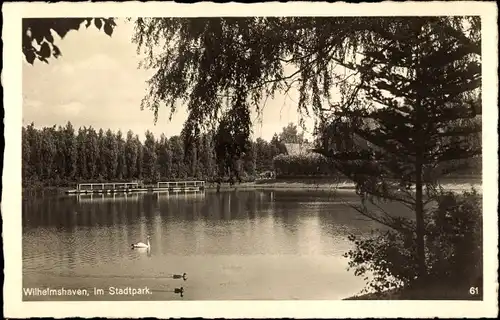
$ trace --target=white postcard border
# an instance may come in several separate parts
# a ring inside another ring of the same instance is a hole
[[[495,316],[498,311],[497,297],[498,239],[497,221],[498,181],[497,150],[492,146],[498,146],[497,126],[498,114],[497,100],[498,88],[497,70],[498,64],[496,10],[495,3],[461,2],[427,2],[347,4],[308,3],[216,4],[206,2],[197,4],[143,3],[132,2],[116,3],[4,3],[3,10],[4,71],[1,78],[4,87],[5,125],[5,152],[3,178],[2,213],[5,269],[4,296],[4,313],[6,317],[22,318],[27,317],[139,317],[198,317],[265,318],[278,317],[307,318],[394,317],[481,317]],[[313,16],[322,15],[362,16],[415,15],[482,15],[483,89],[483,145],[486,151],[483,158],[484,232],[484,301],[254,301],[181,301],[153,302],[22,302],[21,287],[22,283],[21,178],[22,77],[21,26],[21,17],[92,16],[126,17],[133,16],[202,16],[281,15]]]

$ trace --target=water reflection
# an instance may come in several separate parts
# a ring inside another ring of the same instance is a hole
[[[209,193],[205,196],[190,194],[175,196],[164,194],[137,194],[114,201],[104,200],[100,197],[87,201],[70,197],[32,199],[23,202],[23,228],[26,235],[43,233],[54,237],[54,229],[66,235],[64,239],[68,248],[81,247],[80,253],[84,255],[88,252],[89,260],[93,254],[92,247],[102,247],[95,255],[112,255],[121,242],[131,243],[137,240],[144,239],[150,234],[157,251],[165,253],[186,254],[213,254],[221,252],[225,254],[262,254],[279,252],[281,254],[310,254],[317,252],[330,254],[334,251],[336,238],[345,238],[348,233],[365,232],[377,227],[373,222],[360,220],[359,216],[354,210],[331,198],[316,194],[296,194],[292,192],[241,192]],[[104,237],[107,244],[101,246],[98,242]],[[85,241],[81,242],[80,236],[85,236]],[[82,244],[73,246],[78,241]]]
[[[365,233],[376,227],[372,222],[361,221],[355,211],[344,205],[336,198],[326,193],[279,191],[233,191],[231,192],[173,195],[165,193],[106,196],[30,198],[23,201],[23,261],[24,283],[39,285],[49,280],[64,284],[72,283],[97,284],[105,277],[110,281],[127,279],[131,282],[150,278],[158,292],[169,291],[158,280],[189,272],[196,288],[189,289],[190,299],[230,299],[234,298],[265,299],[267,291],[275,299],[298,297],[305,299],[328,297],[325,277],[352,277],[345,269],[346,263],[341,256],[350,246],[346,238],[349,233]],[[145,251],[130,248],[130,244],[145,240],[150,234],[151,248]],[[315,292],[302,293],[291,287],[295,280],[308,287],[313,280]],[[263,277],[268,286],[272,284],[280,288],[264,288],[253,282]],[[329,289],[337,295],[345,294],[349,288]],[[232,296],[226,293],[228,286],[233,288]],[[309,275],[303,280],[296,280],[305,274]],[[292,297],[283,288],[291,290]],[[215,292],[210,295],[209,286]]]

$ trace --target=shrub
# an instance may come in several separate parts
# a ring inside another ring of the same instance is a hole
[[[273,159],[273,163],[277,176],[326,176],[324,175],[332,176],[336,176],[340,175],[334,166],[332,160],[327,158],[322,155],[315,153],[306,153],[308,154],[290,155],[280,154]]]
[[[410,285],[417,276],[416,243],[413,234],[398,232],[391,230],[383,232],[373,232],[371,236],[363,239],[350,235],[348,239],[354,243],[355,248],[344,254],[344,257],[350,258],[348,265],[349,269],[354,269],[355,276],[363,276],[367,284],[361,293],[378,292],[402,287]]]
[[[439,196],[437,208],[431,211],[427,226],[426,249],[426,254],[429,276],[433,282],[448,285],[458,285],[462,283],[468,287],[477,285],[478,279],[482,278],[482,209],[481,196],[473,189],[471,192],[465,192],[461,195],[457,195],[451,192],[444,192]]]
[[[481,228],[482,218],[481,197],[473,190],[462,194],[441,191],[436,199],[436,205],[430,210],[426,219],[426,256],[427,274],[420,278],[418,272],[415,233],[407,228],[398,231],[390,230],[373,232],[370,236],[363,238],[350,235],[348,239],[354,243],[354,248],[346,253],[344,257],[349,258],[348,269],[353,269],[356,276],[363,276],[367,283],[361,293],[377,292],[404,287],[408,288],[414,286],[419,278],[419,284],[437,286],[445,288],[460,288],[461,295],[469,295],[468,289],[472,286],[481,287],[482,275],[482,233]],[[399,218],[405,224],[413,226],[414,222],[405,218]]]

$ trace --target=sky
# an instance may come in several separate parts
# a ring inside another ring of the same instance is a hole
[[[136,45],[131,42],[133,31],[133,23],[119,20],[111,38],[94,27],[84,28],[69,32],[62,40],[55,34],[56,43],[61,50],[63,56],[56,59],[50,59],[48,64],[37,61],[33,65],[23,62],[23,125],[34,123],[36,127],[64,125],[69,121],[77,128],[82,126],[125,131],[130,129],[144,139],[145,130],[150,130],[158,137],[163,133],[167,136],[179,134],[187,116],[185,108],[178,108],[171,121],[168,120],[169,111],[165,106],[160,110],[158,120],[155,126],[152,110],[140,110],[140,103],[146,92],[148,79],[152,71],[137,68],[141,58],[137,53]],[[273,99],[268,99],[260,121],[254,121],[253,136],[270,140],[275,133],[279,133],[289,122],[298,123],[299,115],[296,109],[299,94],[295,91],[286,96],[278,95]],[[305,138],[310,138],[315,121],[306,118]],[[257,114],[253,113],[252,120],[258,120]]]

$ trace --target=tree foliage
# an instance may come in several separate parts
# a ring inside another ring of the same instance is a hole
[[[357,276],[364,276],[368,283],[361,293],[379,292],[390,290],[406,288],[401,299],[428,299],[432,297],[436,299],[470,299],[469,287],[473,286],[482,287],[482,209],[481,196],[474,190],[457,194],[440,190],[436,199],[436,204],[429,213],[427,221],[427,227],[428,239],[426,247],[426,262],[429,272],[429,282],[434,288],[428,287],[425,291],[409,290],[415,282],[415,278],[419,277],[418,268],[414,268],[418,264],[415,234],[410,232],[406,233],[399,232],[389,229],[365,238],[350,236],[351,240],[356,244],[355,248],[348,251],[344,256],[350,258],[349,265]],[[409,219],[401,219],[406,223],[410,223]],[[481,293],[476,298],[481,298]]]
[[[146,57],[143,66],[156,71],[149,82],[149,89],[141,107],[153,109],[155,116],[163,103],[173,112],[178,102],[185,104],[189,114],[186,129],[187,136],[196,134],[207,126],[209,118],[211,127],[218,125],[225,159],[241,156],[246,150],[228,146],[233,135],[238,136],[241,146],[245,145],[241,139],[250,134],[248,130],[234,130],[233,127],[248,128],[250,106],[259,111],[264,100],[278,92],[286,94],[295,86],[299,94],[297,107],[305,116],[312,111],[319,121],[320,148],[316,151],[333,160],[337,170],[356,182],[358,192],[362,199],[374,202],[384,199],[403,203],[415,212],[415,220],[405,224],[388,213],[374,214],[362,205],[360,212],[404,234],[408,232],[414,234],[419,281],[428,275],[425,253],[427,204],[435,198],[439,177],[449,171],[463,159],[478,156],[482,149],[470,139],[478,141],[479,123],[473,119],[480,113],[481,51],[480,18],[476,17],[247,17],[243,18],[166,18],[137,19],[134,40],[139,50],[144,50]]]
[[[246,154],[250,152],[251,146],[249,139],[250,131],[250,116],[248,106],[241,102],[228,112],[223,118],[217,129],[214,139],[215,153],[218,165],[218,177],[229,175],[232,182],[235,174],[235,178],[241,181],[240,172],[238,164],[238,160]]]
[[[35,185],[66,186],[76,183],[89,181],[93,182],[128,181],[142,179],[146,182],[164,181],[188,179],[202,179],[210,182],[218,178],[216,152],[212,136],[205,134],[193,145],[187,149],[181,136],[173,136],[169,138],[162,134],[158,140],[151,131],[146,131],[144,143],[130,130],[124,138],[121,131],[114,132],[109,129],[105,130],[101,129],[97,130],[92,127],[82,127],[75,131],[73,126],[69,121],[66,126],[37,128],[32,124],[22,128],[22,170],[23,186],[27,187]],[[272,163],[274,148],[267,141],[260,139],[264,146],[258,150],[256,142],[250,143],[249,152],[243,157],[235,160],[233,166],[238,169],[242,179],[251,182],[259,172],[269,170],[266,164]],[[220,177],[220,181],[228,181],[231,177],[228,171]],[[184,157],[184,150],[188,150],[188,156]]]
[[[22,22],[22,50],[27,62],[33,64],[35,60],[42,61],[48,63],[48,59],[52,57],[57,58],[62,55],[61,51],[57,45],[54,37],[54,33],[58,35],[62,40],[71,30],[79,30],[84,23],[86,28],[93,25],[98,29],[103,31],[109,36],[111,36],[116,25],[114,18],[99,18],[24,18]]]
[[[290,123],[285,127],[283,127],[283,129],[279,136],[280,141],[283,143],[296,143],[300,144],[304,142],[305,142],[304,136],[303,132],[299,133],[297,126],[297,125]]]
[[[337,150],[329,143],[331,135],[327,130],[320,152],[335,160],[336,167],[356,183],[358,192],[364,200],[386,199],[402,202],[415,212],[416,224],[400,225],[400,221],[389,215],[377,216],[370,214],[363,208],[362,213],[390,226],[415,232],[419,259],[420,279],[427,275],[425,259],[425,231],[426,205],[435,200],[435,188],[443,174],[453,171],[452,160],[469,159],[480,155],[482,150],[479,144],[471,143],[471,139],[478,138],[481,131],[480,122],[474,121],[481,108],[479,87],[481,79],[480,38],[475,30],[465,29],[463,20],[458,21],[448,18],[410,18],[393,25],[386,33],[374,36],[377,45],[364,47],[363,56],[354,68],[362,73],[358,82],[353,85],[356,96],[350,97],[350,102],[331,107],[331,112],[323,112],[323,121],[336,130],[340,124],[348,122],[348,132],[367,141],[367,148],[352,148],[348,150]]]
[[[133,41],[138,45],[138,51],[143,50],[147,56],[141,66],[157,70],[149,81],[149,92],[142,102],[142,107],[153,110],[156,119],[160,105],[165,104],[173,113],[178,103],[183,103],[188,111],[188,120],[185,125],[186,136],[195,135],[204,130],[216,130],[229,136],[218,141],[250,136],[250,108],[255,108],[259,113],[261,104],[267,96],[272,96],[279,90],[289,90],[293,83],[300,82],[300,95],[299,108],[306,111],[312,99],[308,91],[314,86],[316,95],[320,92],[314,73],[321,74],[325,89],[331,85],[333,74],[334,60],[343,58],[348,53],[344,49],[346,43],[364,36],[372,23],[369,19],[293,18],[272,18],[247,17],[243,18],[137,18]],[[221,145],[221,149],[230,149],[232,155],[239,157],[247,150]],[[285,75],[284,62],[297,67],[298,71],[290,75]],[[238,130],[234,130],[229,126],[238,126]],[[320,91],[329,94],[329,89]]]

